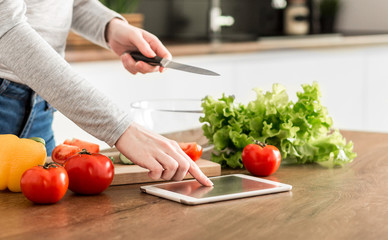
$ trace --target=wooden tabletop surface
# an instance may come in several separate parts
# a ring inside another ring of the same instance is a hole
[[[78,196],[69,191],[61,201],[53,205],[35,205],[30,202],[20,193],[0,192],[0,239],[173,239],[388,239],[388,134],[344,131],[344,136],[355,143],[355,150],[359,155],[353,162],[342,168],[326,169],[314,164],[298,166],[283,166],[273,175],[269,179],[293,185],[293,190],[288,192],[195,206],[188,206],[139,192],[139,185],[110,186],[103,194],[96,196]],[[223,170],[223,174],[234,173],[247,173],[244,171]]]

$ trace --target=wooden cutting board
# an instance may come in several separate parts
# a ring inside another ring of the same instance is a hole
[[[115,164],[115,173],[114,178],[111,185],[119,185],[139,183],[165,181],[161,179],[156,181],[148,177],[148,170],[143,168],[136,165],[129,165]],[[212,176],[217,176],[221,175],[221,168],[219,164],[210,161],[208,160],[200,159],[196,161],[196,162],[204,174],[209,177]],[[189,173],[185,178],[186,179],[193,178]]]
[[[114,178],[111,185],[120,185],[140,183],[146,183],[153,182],[166,181],[161,179],[156,181],[148,177],[148,170],[144,168],[140,167],[136,165],[124,165],[120,163],[119,156],[119,152],[114,148],[110,149],[103,149],[100,153],[105,155],[114,159],[114,163],[115,173]],[[209,177],[213,176],[217,176],[221,175],[221,165],[208,160],[200,159],[196,161],[196,163],[205,175]],[[193,178],[189,173],[185,178],[186,179]],[[52,161],[50,157],[47,157],[47,163]]]
[[[153,182],[166,181],[161,179],[156,181],[148,177],[148,170],[139,166],[135,165],[126,165],[120,164],[119,156],[119,152],[114,150],[104,150],[100,152],[105,155],[114,159],[115,174],[111,185],[119,185],[141,183]],[[217,176],[221,175],[221,165],[208,160],[200,159],[196,161],[196,163],[205,175],[209,177],[213,176]],[[186,179],[193,178],[189,173],[185,178]]]

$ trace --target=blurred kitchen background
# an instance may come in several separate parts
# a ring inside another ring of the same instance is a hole
[[[223,93],[235,95],[239,102],[246,102],[254,98],[253,88],[261,88],[266,91],[271,89],[272,83],[280,83],[286,86],[291,99],[295,99],[296,92],[301,90],[301,84],[317,81],[321,87],[323,102],[333,119],[336,128],[351,130],[388,132],[387,90],[388,86],[388,21],[385,17],[388,13],[388,1],[384,0],[197,0],[136,0],[132,1],[106,0],[102,2],[122,13],[129,12],[130,17],[137,16],[136,20],[129,18],[129,22],[153,33],[161,39],[171,51],[176,61],[210,69],[221,74],[221,77],[210,77],[170,70],[162,74],[157,73],[134,76],[124,70],[118,58],[105,50],[94,46],[72,34],[73,40],[69,37],[66,58],[75,69],[123,108],[130,111],[130,103],[141,100],[152,99],[201,99],[208,94],[219,98]],[[86,133],[57,111],[55,116],[54,127],[57,142],[61,142],[65,139],[75,137],[100,143],[103,148],[108,146]],[[120,4],[130,4],[127,11]]]

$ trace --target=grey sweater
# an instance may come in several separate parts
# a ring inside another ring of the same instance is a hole
[[[9,80],[27,85],[57,109],[83,129],[112,147],[131,123],[131,119],[126,112],[120,109],[107,97],[93,87],[93,83],[89,82],[75,72],[63,58],[67,35],[70,28],[103,47],[108,47],[104,37],[105,28],[108,22],[113,18],[122,16],[104,7],[98,0],[0,0],[0,78],[4,78]]]

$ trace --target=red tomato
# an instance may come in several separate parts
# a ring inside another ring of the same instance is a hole
[[[51,155],[51,159],[55,162],[62,165],[66,162],[66,160],[73,156],[82,151],[78,146],[74,146],[65,144],[60,144],[54,148]]]
[[[99,145],[97,144],[82,140],[74,138],[72,139],[66,139],[64,142],[64,144],[70,145],[77,146],[82,149],[86,149],[89,153],[99,153]]]
[[[107,157],[101,154],[95,153],[90,153],[86,151],[83,151],[78,154],[68,159],[65,165],[69,178],[69,189],[78,194],[91,195],[98,194],[102,192],[107,188],[108,188],[112,181],[114,176],[114,167],[111,160]]]
[[[198,160],[201,156],[203,151],[203,148],[195,142],[185,143],[181,143],[183,142],[179,143],[178,143],[182,150],[194,161]]]
[[[275,146],[269,145],[265,145],[261,143],[256,144],[248,144],[243,150],[242,154],[242,158],[243,164],[248,171],[252,174],[258,176],[268,176],[276,172],[280,165],[281,161],[281,155],[279,150]]]
[[[26,198],[35,203],[42,204],[50,204],[55,203],[62,199],[68,189],[69,181],[68,175],[65,169],[61,166],[55,163],[47,163],[43,166],[39,165],[31,168],[25,171],[21,178],[21,188],[22,192]]]

